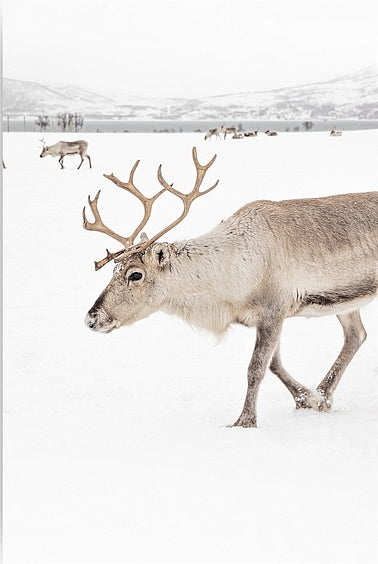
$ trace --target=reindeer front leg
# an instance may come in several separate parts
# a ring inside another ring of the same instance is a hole
[[[248,369],[248,383],[247,392],[243,409],[241,414],[233,426],[250,427],[257,427],[256,407],[257,397],[260,384],[264,376],[271,358],[278,344],[282,327],[283,319],[275,319],[272,317],[261,322],[257,328],[256,340],[253,354]]]
[[[61,170],[62,169],[64,168],[63,163],[63,158],[64,158],[62,154],[59,159],[59,162],[61,166]]]

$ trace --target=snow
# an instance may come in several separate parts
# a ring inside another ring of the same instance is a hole
[[[303,564],[373,563],[377,558],[377,301],[362,309],[362,318],[369,336],[347,370],[337,390],[332,413],[296,410],[290,394],[269,371],[259,392],[257,429],[228,428],[241,412],[246,386],[246,372],[254,341],[254,330],[235,325],[219,343],[172,317],[159,314],[108,335],[92,333],[84,325],[85,314],[111,277],[111,265],[95,273],[92,261],[119,247],[104,235],[83,230],[81,212],[87,197],[101,188],[100,208],[105,223],[126,235],[141,212],[139,203],[101,176],[112,172],[125,181],[136,159],[142,159],[135,174],[135,184],[148,195],[159,189],[155,171],[162,162],[164,177],[177,188],[189,191],[195,178],[190,149],[196,145],[200,162],[207,162],[215,152],[219,155],[204,182],[209,186],[220,177],[219,187],[193,204],[189,217],[165,238],[170,241],[202,234],[249,201],[323,195],[376,189],[377,131],[344,132],[341,138],[330,138],[328,133],[291,133],[238,140],[203,141],[203,134],[85,134],[94,169],[77,168],[79,157],[66,157],[64,171],[53,158],[39,159],[41,134],[4,134],[4,350],[4,551],[6,564],[111,563],[241,562]],[[342,329],[334,316],[314,319],[290,319],[285,322],[282,344],[283,362],[294,377],[314,389],[337,355],[342,343]],[[154,233],[176,209],[170,195],[158,208],[150,233]],[[42,134],[48,144],[75,136],[62,134]]]

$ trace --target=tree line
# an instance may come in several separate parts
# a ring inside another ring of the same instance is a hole
[[[39,131],[44,132],[52,125],[52,120],[54,120],[58,128],[63,132],[67,131],[70,132],[75,132],[80,131],[84,123],[84,119],[81,113],[59,113],[53,118],[47,115],[39,115],[35,121],[35,125],[39,126]]]

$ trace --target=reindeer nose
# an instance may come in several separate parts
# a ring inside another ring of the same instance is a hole
[[[97,313],[89,311],[86,316],[85,319],[85,323],[87,327],[93,330],[96,330],[97,323],[98,321],[98,317]]]

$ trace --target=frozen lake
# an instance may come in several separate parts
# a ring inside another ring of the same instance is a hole
[[[111,277],[111,265],[95,273],[92,261],[119,247],[104,235],[83,230],[81,212],[88,196],[102,190],[101,216],[115,231],[128,232],[141,214],[140,204],[102,176],[111,173],[126,181],[134,161],[141,159],[135,178],[136,185],[149,196],[157,190],[156,169],[162,162],[164,176],[178,188],[188,192],[195,178],[190,149],[196,145],[200,162],[205,163],[217,152],[218,156],[206,179],[209,186],[219,177],[219,186],[194,204],[188,218],[165,237],[170,241],[199,236],[251,200],[309,197],[377,189],[377,130],[345,132],[341,138],[332,138],[325,132],[282,134],[275,138],[262,136],[235,141],[203,141],[203,134],[43,134],[47,143],[85,137],[94,168],[75,170],[80,158],[68,156],[61,171],[57,159],[39,159],[41,133],[4,133],[4,343],[4,551],[6,564],[218,563],[369,564],[377,561],[377,449],[378,301],[363,308],[362,317],[368,337],[347,370],[337,390],[332,413],[296,410],[290,394],[269,371],[259,393],[257,429],[227,428],[240,413],[245,394],[246,372],[254,344],[255,330],[235,325],[219,343],[174,318],[159,314],[108,335],[96,334],[84,327],[85,314]],[[335,359],[342,344],[342,329],[334,316],[314,319],[295,318],[285,321],[281,348],[284,363],[295,378],[314,389]],[[165,222],[170,207],[161,203],[147,232],[155,233]]]
[[[159,132],[174,133],[192,133],[198,131],[205,132],[211,128],[221,127],[220,125],[241,127],[248,132],[256,130],[262,132],[268,129],[283,132],[301,132],[305,131],[303,124],[305,120],[282,120],[272,121],[256,120],[252,121],[244,120],[223,121],[215,120],[200,121],[150,120],[145,120],[121,119],[105,119],[85,118],[83,126],[79,134],[100,132],[105,133],[144,133]],[[313,125],[310,131],[329,131],[333,129],[339,129],[343,131],[373,129],[378,129],[378,120],[336,120],[322,121],[312,120]],[[3,118],[3,130],[11,132],[39,132],[38,127],[35,123],[35,119],[14,119],[11,115],[9,120]],[[50,122],[46,132],[59,132],[56,122],[56,118],[50,117]]]

